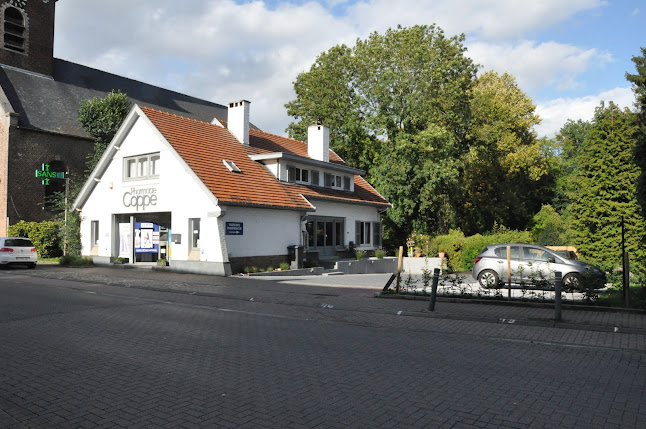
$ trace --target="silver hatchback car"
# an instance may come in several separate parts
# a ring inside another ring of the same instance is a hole
[[[9,265],[25,265],[31,268],[35,268],[38,260],[38,255],[37,250],[33,244],[28,238],[18,237],[0,237],[0,267],[5,267]]]
[[[539,283],[543,281],[553,282],[555,272],[561,272],[564,290],[580,290],[601,287],[606,283],[606,274],[599,268],[579,260],[567,259],[542,246],[519,243],[490,244],[475,258],[472,274],[482,287],[491,288],[498,287],[508,281],[508,265],[507,248],[510,252],[511,280],[514,284],[527,283]]]

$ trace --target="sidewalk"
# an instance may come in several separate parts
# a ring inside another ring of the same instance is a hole
[[[428,311],[429,301],[428,297],[417,296],[406,299],[389,297],[377,297],[390,276],[389,274],[367,274],[323,276],[279,277],[221,277],[192,274],[183,274],[146,268],[125,269],[112,267],[70,268],[43,265],[34,270],[12,270],[11,274],[145,289],[225,298],[230,299],[309,307],[374,313],[393,314],[404,316],[478,321],[484,322],[551,327],[592,331],[629,333],[646,335],[646,315],[644,311],[563,305],[561,321],[555,321],[554,305],[534,303],[513,303],[502,301],[448,298],[438,297],[434,312]]]

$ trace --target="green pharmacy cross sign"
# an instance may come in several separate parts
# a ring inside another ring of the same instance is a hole
[[[49,172],[49,164],[41,164],[41,170],[35,170],[35,177],[43,178],[41,182],[43,185],[50,185],[50,179],[65,179],[65,172]]]

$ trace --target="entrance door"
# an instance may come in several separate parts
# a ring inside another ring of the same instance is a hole
[[[318,250],[320,256],[331,256],[335,255],[336,250],[344,248],[344,220],[339,218],[316,217],[318,218],[309,218],[306,223],[307,238],[307,247],[311,250]]]

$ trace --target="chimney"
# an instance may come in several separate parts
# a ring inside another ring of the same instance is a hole
[[[308,127],[308,154],[310,158],[326,162],[329,162],[329,128],[323,125],[320,122],[316,122]]]
[[[241,143],[245,145],[249,145],[249,110],[250,102],[245,100],[229,103],[228,110],[228,123],[227,121],[228,128]]]

